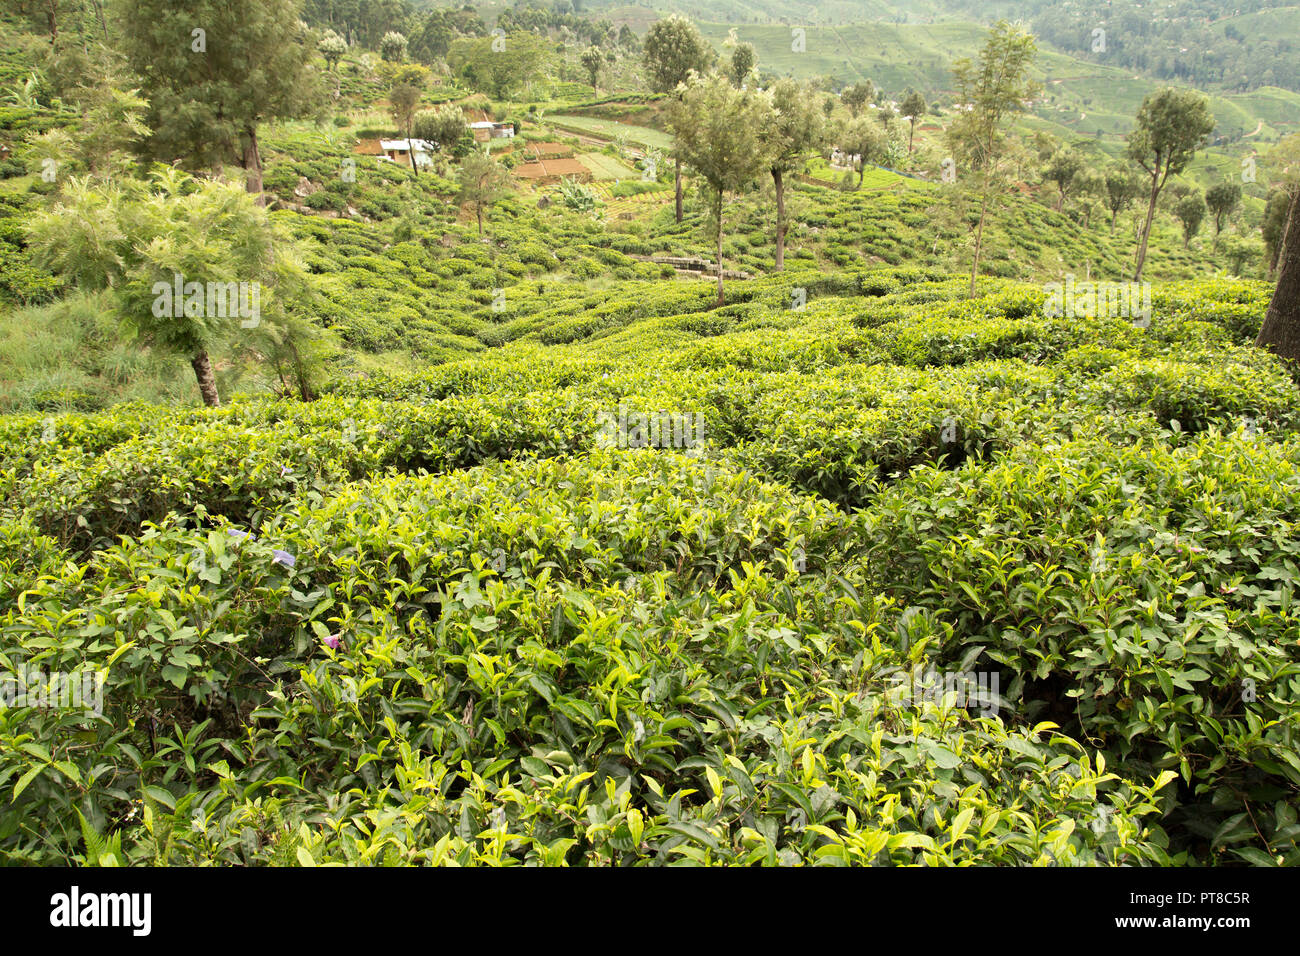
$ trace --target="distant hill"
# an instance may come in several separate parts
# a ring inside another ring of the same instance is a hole
[[[892,96],[912,87],[944,102],[951,95],[951,62],[962,56],[975,56],[987,31],[973,22],[946,22],[927,24],[857,23],[845,26],[805,26],[803,53],[792,50],[790,26],[757,24],[736,27],[728,23],[701,22],[701,31],[720,49],[734,28],[738,39],[755,45],[760,71],[799,77],[826,76],[837,86],[868,79]],[[1128,132],[1143,96],[1166,83],[1127,70],[1040,48],[1035,71],[1047,90],[1032,112],[1040,127],[1062,138],[1089,136],[1116,141]],[[1276,87],[1264,87],[1244,93],[1211,93],[1211,107],[1220,124],[1217,133],[1228,144],[1249,137],[1252,142],[1271,142],[1297,129],[1300,119],[1300,94]]]
[[[1168,0],[1157,9],[1136,0],[1077,0],[1064,7],[1056,0],[924,0],[809,3],[766,0],[671,0],[633,5],[602,0],[578,0],[579,9],[643,31],[658,16],[677,12],[696,20],[735,26],[791,26],[855,31],[866,28],[888,43],[887,59],[892,67],[913,59],[919,45],[877,26],[942,26],[985,27],[998,18],[1024,21],[1048,49],[1093,63],[1140,74],[1158,82],[1182,82],[1209,90],[1242,91],[1271,85],[1300,92],[1300,5],[1257,0],[1230,3],[1211,0]],[[479,7],[486,19],[496,7],[490,4]],[[1099,50],[1097,29],[1105,30],[1105,43]]]

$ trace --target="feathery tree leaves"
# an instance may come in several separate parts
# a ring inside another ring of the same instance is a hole
[[[189,358],[206,405],[220,404],[209,353],[237,339],[281,340],[286,328],[303,335],[304,326],[290,322],[289,313],[310,298],[310,289],[291,238],[273,223],[264,207],[236,184],[225,180],[196,180],[174,167],[158,167],[148,183],[130,179],[99,184],[83,179],[71,180],[58,201],[29,224],[29,239],[38,263],[69,278],[83,290],[111,289],[122,324],[146,343]]]

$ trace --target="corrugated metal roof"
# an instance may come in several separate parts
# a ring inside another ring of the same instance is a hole
[[[408,140],[404,139],[398,140],[381,140],[380,144],[382,149],[386,151],[390,150],[403,151],[408,151]],[[417,151],[431,152],[435,151],[434,145],[421,139],[416,138],[409,141]]]

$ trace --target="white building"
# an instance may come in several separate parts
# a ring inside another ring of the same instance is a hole
[[[515,130],[513,123],[503,123],[488,121],[478,121],[467,124],[477,142],[484,142],[489,139],[506,138],[514,138]]]
[[[432,166],[432,155],[436,150],[436,145],[421,139],[415,138],[409,140],[405,139],[395,140],[381,140],[380,144],[384,155],[389,159],[395,162],[410,166],[410,153],[414,146],[416,166],[423,168]]]

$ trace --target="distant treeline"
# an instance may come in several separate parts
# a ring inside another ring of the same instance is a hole
[[[1276,0],[1172,0],[1159,6],[1128,0],[1079,0],[1064,6],[1057,0],[1020,0],[1010,5],[1016,15],[1032,23],[1032,30],[1041,41],[1080,58],[1146,73],[1158,79],[1182,82],[1204,88],[1246,91],[1269,85],[1300,91],[1300,24],[1300,7]],[[987,15],[986,0],[950,0],[951,9],[983,20]],[[1098,29],[1104,30],[1104,50],[1099,47]],[[1249,17],[1262,12],[1268,17],[1260,22]]]
[[[314,27],[332,29],[352,43],[366,48],[377,49],[383,37],[391,31],[407,37],[411,57],[424,63],[444,58],[454,40],[460,37],[480,37],[488,35],[490,28],[472,6],[421,11],[408,0],[304,0],[303,17]],[[587,18],[574,12],[572,4],[566,0],[553,6],[523,5],[503,11],[497,17],[494,26],[508,33],[523,31],[539,34],[561,34],[578,43],[611,46],[627,40],[616,32],[609,20]]]

